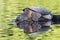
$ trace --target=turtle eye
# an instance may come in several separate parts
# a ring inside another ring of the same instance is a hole
[[[30,11],[28,10],[30,9],[27,8],[23,9],[24,14],[25,13],[28,13]]]

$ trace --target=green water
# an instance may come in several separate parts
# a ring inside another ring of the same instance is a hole
[[[23,29],[20,29],[16,27],[15,23],[10,22],[15,19],[22,11],[23,8],[30,6],[41,6],[51,10],[52,12],[52,14],[60,14],[60,0],[0,0],[0,40],[60,40],[60,25],[59,24],[57,25],[51,25],[52,29],[43,34],[39,34],[38,36],[34,36],[33,34],[27,35],[23,32]],[[7,25],[10,23],[15,24],[13,25]]]

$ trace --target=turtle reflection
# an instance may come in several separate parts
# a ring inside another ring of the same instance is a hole
[[[33,33],[38,32],[42,33],[48,31],[50,29],[51,21],[46,22],[43,24],[36,22],[29,22],[25,21],[20,23],[20,28],[24,29],[24,32],[27,33]]]

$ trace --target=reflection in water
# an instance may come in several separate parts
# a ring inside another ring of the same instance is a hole
[[[55,24],[60,24],[60,15],[53,15],[53,16],[52,20],[45,22],[44,21],[46,20],[41,21],[40,19],[37,23],[37,21],[33,22],[35,21],[22,21],[24,22],[17,23],[17,27],[19,27],[23,29],[24,29],[25,33],[34,33],[38,32],[42,33],[48,31],[50,29],[50,25]],[[18,21],[17,20],[17,22],[18,22]]]
[[[24,32],[27,33],[33,33],[38,32],[42,33],[48,31],[50,29],[51,21],[44,22],[43,24],[38,22],[33,22],[29,21],[31,22],[26,21],[22,21],[24,22],[21,22],[18,26],[23,29],[24,29]]]

